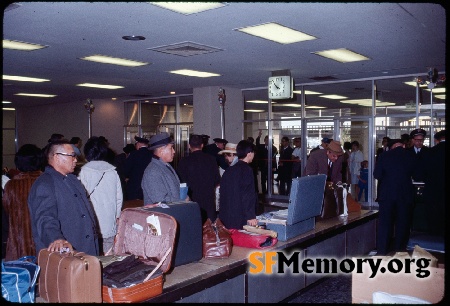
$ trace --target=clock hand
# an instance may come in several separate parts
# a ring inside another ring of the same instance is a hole
[[[275,84],[274,82],[274,86],[278,89],[281,89]]]

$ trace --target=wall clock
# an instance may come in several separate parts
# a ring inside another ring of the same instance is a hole
[[[268,84],[268,97],[271,99],[285,99],[292,98],[293,96],[293,79],[289,76],[271,76],[273,77],[269,77]]]

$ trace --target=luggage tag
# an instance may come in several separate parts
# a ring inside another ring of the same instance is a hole
[[[158,217],[154,215],[151,215],[146,218],[147,223],[147,234],[150,234],[156,236],[160,236],[161,234],[161,229],[159,219]]]

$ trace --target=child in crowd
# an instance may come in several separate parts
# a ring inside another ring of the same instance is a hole
[[[368,162],[369,161],[365,160],[361,162],[360,174],[359,172],[358,179],[359,192],[358,195],[358,201],[360,201],[363,193],[364,191],[365,201],[366,202],[368,202]]]

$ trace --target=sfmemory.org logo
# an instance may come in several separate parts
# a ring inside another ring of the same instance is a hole
[[[431,259],[425,258],[401,258],[391,257],[386,264],[386,259],[373,257],[363,258],[346,258],[342,259],[328,258],[301,258],[301,252],[292,252],[289,256],[282,252],[277,252],[273,251],[265,252],[256,251],[249,254],[248,259],[250,264],[249,271],[252,274],[282,274],[287,272],[296,273],[304,272],[305,273],[325,274],[352,273],[362,273],[369,267],[371,273],[370,278],[374,278],[379,273],[406,273],[408,274],[415,273],[418,278],[425,278],[429,276],[431,272],[427,269],[430,265]]]

